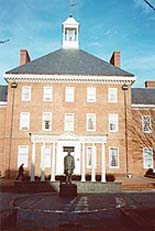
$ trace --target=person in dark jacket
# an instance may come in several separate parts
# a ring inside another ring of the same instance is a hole
[[[16,180],[20,180],[18,179],[23,180],[24,176],[24,166],[23,168],[24,164],[22,163],[19,168],[18,170],[18,174],[16,178]]]

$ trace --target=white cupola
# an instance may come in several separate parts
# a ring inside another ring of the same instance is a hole
[[[69,48],[78,49],[79,47],[79,24],[72,16],[71,14],[65,22],[63,22],[62,27],[63,36],[62,41],[62,48],[71,49]]]

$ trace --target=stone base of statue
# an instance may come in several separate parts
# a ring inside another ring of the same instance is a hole
[[[71,184],[63,183],[60,185],[60,189],[59,193],[60,197],[76,197],[77,195],[77,185],[75,184]]]

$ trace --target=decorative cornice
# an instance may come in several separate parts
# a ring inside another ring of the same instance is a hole
[[[151,108],[155,109],[155,104],[131,104],[132,109],[134,109],[138,108],[139,109],[140,108],[141,109],[145,108],[146,110],[146,108],[153,109]]]
[[[75,82],[90,83],[99,83],[97,84],[104,83],[125,83],[132,84],[136,79],[136,77],[130,76],[103,76],[85,75],[56,75],[58,74],[51,75],[33,74],[4,74],[4,78],[8,81],[25,82],[58,82],[63,83],[70,82],[77,83]]]

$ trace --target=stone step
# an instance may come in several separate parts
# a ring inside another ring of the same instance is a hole
[[[133,184],[129,185],[131,184],[125,185],[121,184],[123,185],[121,187],[122,191],[134,190],[139,191],[146,190],[155,189],[155,185],[151,183],[149,184],[136,184],[138,185]]]

